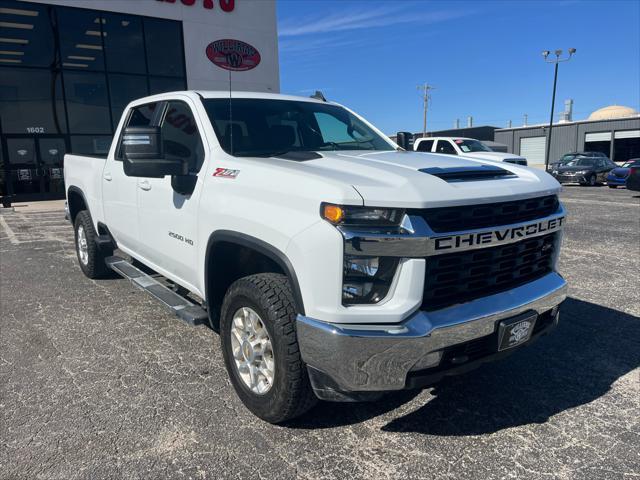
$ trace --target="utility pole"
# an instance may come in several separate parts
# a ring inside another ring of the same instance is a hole
[[[424,85],[420,85],[416,88],[421,91],[421,95],[423,99],[423,129],[422,138],[426,137],[427,129],[427,113],[429,101],[431,100],[430,90],[432,90],[436,87],[431,86],[426,83],[422,84]]]

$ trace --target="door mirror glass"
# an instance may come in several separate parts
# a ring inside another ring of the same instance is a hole
[[[123,165],[125,175],[135,177],[144,177],[161,178],[167,175],[185,175],[188,171],[188,163],[181,159],[173,157],[165,158],[163,150],[163,144],[159,127],[127,127],[124,132],[122,138],[122,151],[124,159]]]

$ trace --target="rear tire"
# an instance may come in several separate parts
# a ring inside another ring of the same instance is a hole
[[[109,252],[101,252],[96,243],[96,239],[97,235],[90,214],[86,209],[77,214],[74,222],[76,251],[79,264],[83,272],[87,277],[92,279],[103,278],[108,274],[109,270],[104,261]]]
[[[264,273],[247,276],[234,282],[226,293],[222,306],[220,322],[220,336],[225,365],[234,388],[244,405],[258,417],[270,423],[281,423],[302,415],[315,405],[317,399],[312,390],[305,365],[302,361],[296,336],[296,311],[292,292],[287,277],[281,274]]]

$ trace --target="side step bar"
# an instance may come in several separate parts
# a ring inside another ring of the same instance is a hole
[[[184,297],[176,293],[153,278],[140,270],[124,259],[117,256],[110,256],[105,259],[106,265],[121,276],[131,281],[131,283],[145,291],[170,308],[180,319],[191,325],[207,324],[208,320],[208,315],[206,310],[200,306],[193,303]]]

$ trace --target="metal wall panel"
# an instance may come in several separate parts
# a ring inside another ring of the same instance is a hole
[[[550,161],[560,158],[563,154],[574,151],[583,151],[586,133],[610,132],[613,137],[618,130],[633,130],[640,129],[640,117],[629,118],[589,122],[579,122],[567,124],[558,124],[553,126],[550,156]],[[495,141],[507,145],[509,153],[520,154],[521,139],[530,137],[547,136],[547,126],[533,126],[529,127],[510,129],[500,129],[495,131]]]

